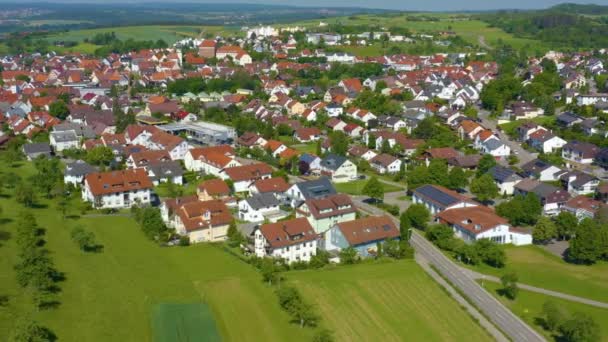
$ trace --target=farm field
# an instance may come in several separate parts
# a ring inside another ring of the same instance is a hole
[[[519,277],[519,281],[526,284],[600,301],[608,302],[608,263],[602,262],[591,266],[568,264],[556,256],[536,246],[515,247],[509,246],[505,248],[507,256],[507,266],[503,269],[496,269],[485,265],[474,267],[475,270],[481,273],[498,276],[511,271],[516,272]]]
[[[521,48],[528,44],[537,49],[544,48],[541,42],[535,40],[518,38],[511,35],[498,28],[489,27],[489,25],[483,21],[471,19],[466,15],[456,14],[423,13],[413,14],[408,13],[399,15],[359,15],[348,17],[337,17],[324,19],[323,22],[331,24],[340,23],[344,25],[379,25],[387,29],[394,27],[403,27],[408,29],[415,33],[419,33],[443,31],[453,31],[471,44],[478,45],[481,36],[489,46],[495,46],[501,40],[505,43],[511,44],[514,48]],[[294,23],[289,26],[298,25],[311,28],[319,25],[319,20],[310,20]],[[420,17],[425,15],[439,18],[439,21],[408,20],[408,17]]]
[[[452,299],[412,260],[405,261],[347,266],[324,270],[297,271],[286,273],[287,280],[300,289],[305,297],[313,303],[322,317],[322,324],[334,332],[336,341],[400,341],[404,340],[417,341],[486,341],[491,340],[490,336]]]
[[[563,308],[570,314],[577,312],[582,312],[591,316],[600,327],[601,335],[601,341],[608,341],[608,310],[556,298],[532,292],[520,290],[516,299],[512,301],[500,296],[497,292],[502,286],[499,284],[485,281],[484,287],[513,312],[531,326],[550,340],[556,339],[556,336],[551,336],[551,334],[543,329],[538,319],[541,318],[542,307],[545,302],[549,300],[554,302]]]
[[[135,26],[113,27],[91,29],[75,30],[49,35],[46,40],[53,41],[61,40],[66,41],[76,41],[81,42],[86,38],[90,38],[99,33],[115,32],[118,38],[122,40],[130,39],[139,40],[154,40],[162,39],[171,44],[180,39],[187,37],[197,37],[201,34],[204,35],[208,34],[212,35],[238,33],[237,29],[230,28],[219,26],[212,26],[176,25],[172,26],[158,25],[150,25],[146,26]]]
[[[210,308],[217,328],[223,341],[299,341],[310,340],[310,330],[303,330],[289,322],[289,317],[280,308],[272,289],[262,283],[260,275],[253,268],[213,245],[200,245],[183,248],[163,248],[146,239],[132,218],[121,216],[77,217],[81,213],[72,208],[67,214],[69,218],[64,219],[53,203],[44,199],[39,200],[40,208],[32,209],[40,227],[46,230],[45,241],[58,270],[65,273],[66,280],[58,284],[61,290],[58,296],[59,306],[55,309],[38,311],[31,302],[30,296],[18,286],[13,268],[17,260],[14,219],[23,209],[10,195],[12,190],[4,189],[0,198],[0,206],[3,210],[0,227],[0,296],[8,296],[7,306],[0,306],[0,336],[8,336],[16,319],[23,316],[30,317],[51,329],[61,341],[150,341],[153,335],[151,325],[153,310],[159,304],[191,304],[204,303]],[[94,232],[98,243],[104,246],[101,253],[82,253],[70,238],[70,229],[77,225],[81,225]],[[34,173],[30,162],[18,168],[10,168],[2,160],[0,172],[12,172],[23,177]]]

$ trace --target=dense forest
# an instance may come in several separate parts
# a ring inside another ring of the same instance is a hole
[[[602,48],[608,46],[608,6],[590,5],[562,4],[543,11],[531,11],[527,12],[515,11],[502,11],[490,14],[479,15],[479,19],[486,21],[492,26],[500,28],[507,32],[523,38],[528,38],[540,40],[549,45],[556,48],[569,48],[573,49],[588,48]]]

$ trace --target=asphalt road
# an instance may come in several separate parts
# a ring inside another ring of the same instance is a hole
[[[471,300],[480,311],[495,325],[513,341],[524,341],[528,342],[539,341],[545,341],[545,339],[519,318],[484,289],[473,279],[473,277],[465,272],[416,231],[414,231],[411,238],[410,243],[416,251],[418,257],[435,266],[438,271]],[[359,198],[354,198],[356,205],[360,208],[372,214],[385,214],[383,211],[364,202]],[[398,220],[394,218],[395,224],[399,224]]]
[[[483,126],[493,131],[497,135],[499,139],[511,148],[512,153],[518,157],[519,161],[517,164],[517,166],[525,165],[524,164],[537,158],[538,153],[532,153],[523,148],[520,143],[511,139],[508,135],[503,132],[497,130],[497,121],[489,118],[490,112],[483,110],[479,110],[479,118]]]

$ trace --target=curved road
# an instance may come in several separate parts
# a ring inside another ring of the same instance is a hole
[[[452,285],[457,288],[468,297],[469,300],[496,326],[513,341],[529,342],[546,341],[543,337],[524,322],[484,289],[470,276],[457,265],[449,259],[433,245],[416,231],[413,232],[410,242],[417,254],[427,262],[431,264],[440,272],[442,276],[448,279]],[[352,197],[359,208],[373,214],[385,214],[385,212],[362,201],[360,197]],[[398,227],[399,224],[398,220],[391,216]]]

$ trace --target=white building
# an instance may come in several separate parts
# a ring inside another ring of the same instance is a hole
[[[93,173],[86,175],[82,192],[82,197],[83,201],[90,202],[94,208],[101,209],[109,208],[114,209],[128,208],[134,205],[150,205],[153,185],[144,169],[128,169],[130,170],[113,171],[101,173]]]
[[[479,206],[479,204],[456,192],[437,185],[425,185],[414,190],[412,199],[414,204],[423,204],[429,211],[433,215],[445,210],[458,208],[475,207]]]
[[[512,244],[518,246],[532,244],[532,236],[530,233],[511,227],[507,220],[495,214],[493,210],[484,206],[479,207],[450,209],[441,212],[436,215],[436,220],[441,223],[446,224],[452,228],[456,236],[467,243],[471,243],[481,239],[488,239],[499,244]]]
[[[54,131],[49,134],[49,138],[50,144],[55,152],[60,152],[64,150],[71,149],[78,149],[80,146],[80,139],[74,130],[68,130],[66,131]]]
[[[289,214],[280,210],[280,202],[273,193],[260,193],[262,194],[257,194],[246,199],[239,201],[238,206],[238,213],[239,219],[249,222],[264,222],[266,219],[270,222],[275,222],[280,219],[285,217]]]
[[[322,234],[337,223],[354,220],[356,217],[357,209],[348,195],[342,194],[336,194],[323,199],[310,199],[301,204],[296,210],[296,217],[305,217],[317,233]]]
[[[254,231],[254,247],[256,256],[261,257],[270,257],[283,259],[288,263],[302,261],[309,262],[312,256],[316,255],[318,241],[319,237],[305,218],[298,218],[290,220],[262,225]]]

